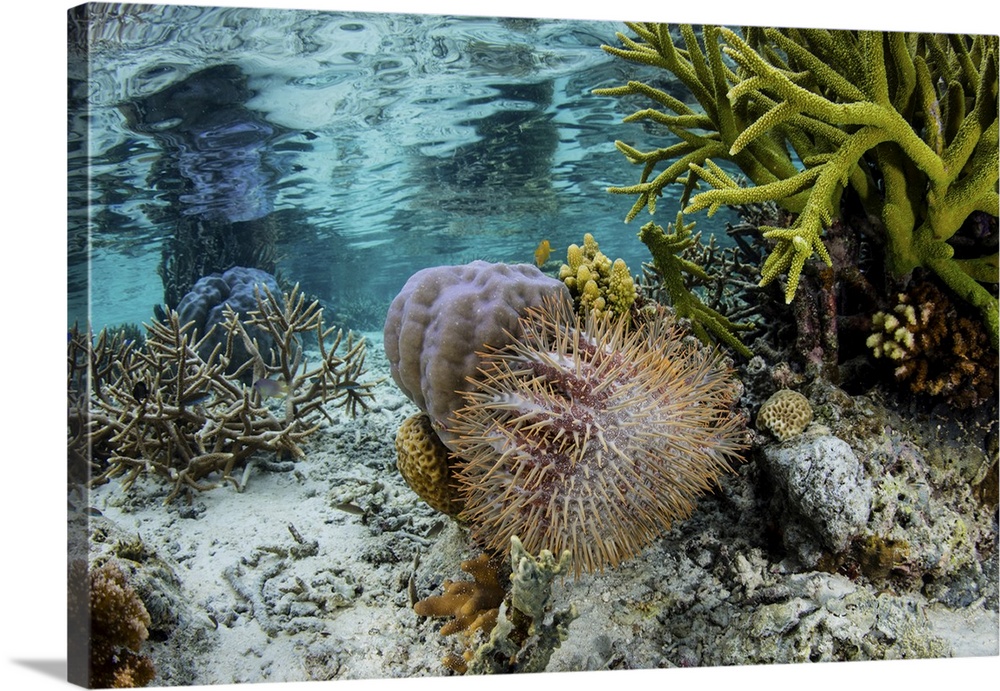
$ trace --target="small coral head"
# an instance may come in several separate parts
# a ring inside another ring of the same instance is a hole
[[[479,375],[453,420],[458,458],[457,478],[465,505],[462,517],[471,524],[474,539],[497,552],[506,550],[516,534],[531,553],[572,551],[576,575],[615,566],[639,552],[677,521],[690,515],[696,498],[712,488],[721,474],[730,470],[744,446],[743,422],[731,410],[741,387],[719,355],[686,336],[666,312],[633,327],[626,317],[589,315],[585,320],[575,314],[569,300],[548,300],[522,316],[518,338],[504,348],[484,353]]]

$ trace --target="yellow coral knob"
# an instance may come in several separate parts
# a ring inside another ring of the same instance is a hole
[[[600,276],[609,276],[612,264],[610,259],[600,251],[597,251],[592,262],[594,269]]]
[[[636,299],[637,293],[633,279],[624,260],[617,258],[611,268],[608,289],[608,300],[616,313],[622,314],[628,311]]]
[[[579,266],[583,265],[584,259],[584,252],[577,244],[571,244],[567,250],[567,261],[571,270],[575,273]]]

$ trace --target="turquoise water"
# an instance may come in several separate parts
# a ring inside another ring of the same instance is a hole
[[[614,147],[615,138],[643,147],[668,145],[665,134],[620,121],[642,104],[595,96],[590,91],[636,78],[663,82],[666,76],[611,58],[599,48],[625,26],[607,22],[165,6],[93,5],[89,16],[71,22],[70,115],[69,320],[84,321],[89,311],[94,327],[151,320],[154,305],[172,303],[160,270],[184,259],[197,263],[207,248],[223,243],[236,253],[264,235],[270,239],[269,261],[282,279],[323,300],[334,312],[371,313],[360,329],[381,322],[382,311],[411,273],[426,266],[482,260],[530,262],[539,240],[549,239],[560,259],[567,245],[592,231],[607,255],[624,258],[635,273],[648,255],[635,236],[645,217],[623,225],[633,198],[608,194],[607,186],[634,183],[640,173]],[[700,230],[720,233],[728,218],[698,219]],[[672,220],[674,203],[663,199],[658,222]]]

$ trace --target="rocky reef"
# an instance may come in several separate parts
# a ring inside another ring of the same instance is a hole
[[[94,567],[107,568],[93,590],[116,595],[113,681],[171,684],[601,670],[997,655],[1000,616],[996,367],[996,38],[750,29],[743,35],[724,29],[631,24],[612,54],[671,72],[691,94],[686,102],[656,85],[633,81],[601,93],[655,102],[629,118],[676,135],[677,143],[646,153],[620,142],[617,148],[643,168],[639,184],[615,190],[638,197],[629,217],[663,204],[668,185],[679,185],[683,207],[665,227],[650,220],[638,233],[652,256],[640,279],[601,253],[592,235],[570,250],[559,279],[533,266],[482,262],[427,268],[412,276],[389,309],[378,349],[324,326],[317,306],[261,288],[246,311],[225,310],[210,347],[175,312],[147,328],[145,344],[112,332],[69,334],[70,470],[89,492],[72,495]],[[729,228],[730,247],[702,241],[686,214],[739,204],[742,228]],[[736,164],[751,182],[739,181],[715,160]],[[233,367],[233,344],[245,345],[249,358]],[[214,279],[195,291],[192,305],[209,293]],[[201,492],[223,482],[239,492]],[[366,379],[369,365],[387,377]],[[259,466],[290,472],[254,474]]]
[[[582,353],[628,352],[628,381],[642,381],[649,356],[619,346],[648,339],[668,362],[705,348],[692,334],[677,339],[648,336],[649,300],[612,338],[607,317],[582,321],[565,298],[563,312],[540,297],[542,307],[527,307],[505,346],[476,349],[480,364],[449,423],[451,445],[426,444],[432,425],[424,422],[420,448],[436,482],[458,506],[458,525],[485,554],[463,566],[474,580],[446,580],[443,593],[418,600],[417,612],[437,617],[461,612],[467,623],[446,624],[442,634],[462,632],[464,655],[444,647],[445,667],[468,674],[497,627],[496,615],[511,590],[501,569],[486,566],[505,553],[499,541],[526,534],[534,546],[557,547],[580,559],[574,583],[560,589],[562,601],[573,608],[574,621],[544,667],[547,671],[590,669],[888,659],[983,654],[997,645],[997,531],[995,485],[997,427],[990,409],[968,412],[960,423],[942,410],[911,408],[871,386],[864,393],[847,393],[812,366],[803,370],[793,356],[796,342],[759,341],[766,352],[742,362],[736,370],[744,384],[727,394],[696,386],[690,399],[667,397],[681,406],[675,415],[653,386],[638,387],[663,420],[638,426],[660,430],[681,419],[687,436],[702,428],[707,437],[676,449],[726,448],[740,437],[722,420],[757,420],[746,439],[728,448],[743,459],[677,503],[699,499],[699,510],[677,511],[643,542],[630,548],[619,536],[642,528],[585,530],[562,542],[541,542],[515,499],[540,491],[542,482],[587,485],[593,492],[567,495],[583,526],[618,515],[611,504],[588,508],[597,496],[612,500],[617,490],[601,486],[624,476],[617,454],[596,464],[587,460],[594,449],[628,448],[602,430],[600,409],[574,417],[591,421],[576,430],[546,392],[551,384],[566,394],[565,411],[587,400],[586,380],[598,390],[615,390],[613,368],[590,380],[558,377],[561,368],[581,375],[592,365]],[[663,472],[682,485],[702,471],[682,466],[667,452]],[[714,378],[711,357],[676,379],[705,385]],[[552,461],[537,469],[530,462],[549,458],[553,449],[570,453],[580,476]],[[571,531],[574,517],[536,512],[541,523]],[[715,405],[714,426],[691,417],[705,405]],[[534,446],[527,443],[547,429],[556,436]],[[646,486],[647,478],[623,481],[620,488]],[[609,558],[608,535],[623,552]],[[503,657],[510,663],[524,649],[514,646]],[[479,407],[496,406],[497,416],[480,416]],[[683,497],[662,485],[658,497]],[[672,448],[669,439],[654,440],[660,450]],[[955,626],[959,618],[968,624],[960,636]],[[646,464],[654,462],[653,454],[639,454]],[[629,513],[646,522],[645,511]],[[621,419],[610,427],[629,429]]]

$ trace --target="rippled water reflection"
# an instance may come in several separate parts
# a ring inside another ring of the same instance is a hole
[[[622,225],[632,199],[607,194],[607,185],[635,182],[639,173],[613,148],[615,138],[644,146],[665,143],[620,120],[637,106],[590,94],[593,88],[623,83],[627,78],[663,79],[606,56],[599,45],[614,42],[617,23],[169,6],[97,5],[86,32],[70,32],[77,51],[89,48],[89,70],[71,69],[70,209],[70,320],[86,313],[86,252],[93,250],[91,310],[96,325],[149,320],[153,304],[175,301],[177,288],[163,284],[157,273],[180,262],[200,266],[206,246],[267,262],[336,309],[359,300],[385,305],[412,272],[427,265],[485,259],[529,262],[537,242],[548,237],[558,252],[592,231],[608,255],[624,257],[635,271],[647,253],[635,237],[640,221]],[[257,256],[264,245],[273,256]]]

